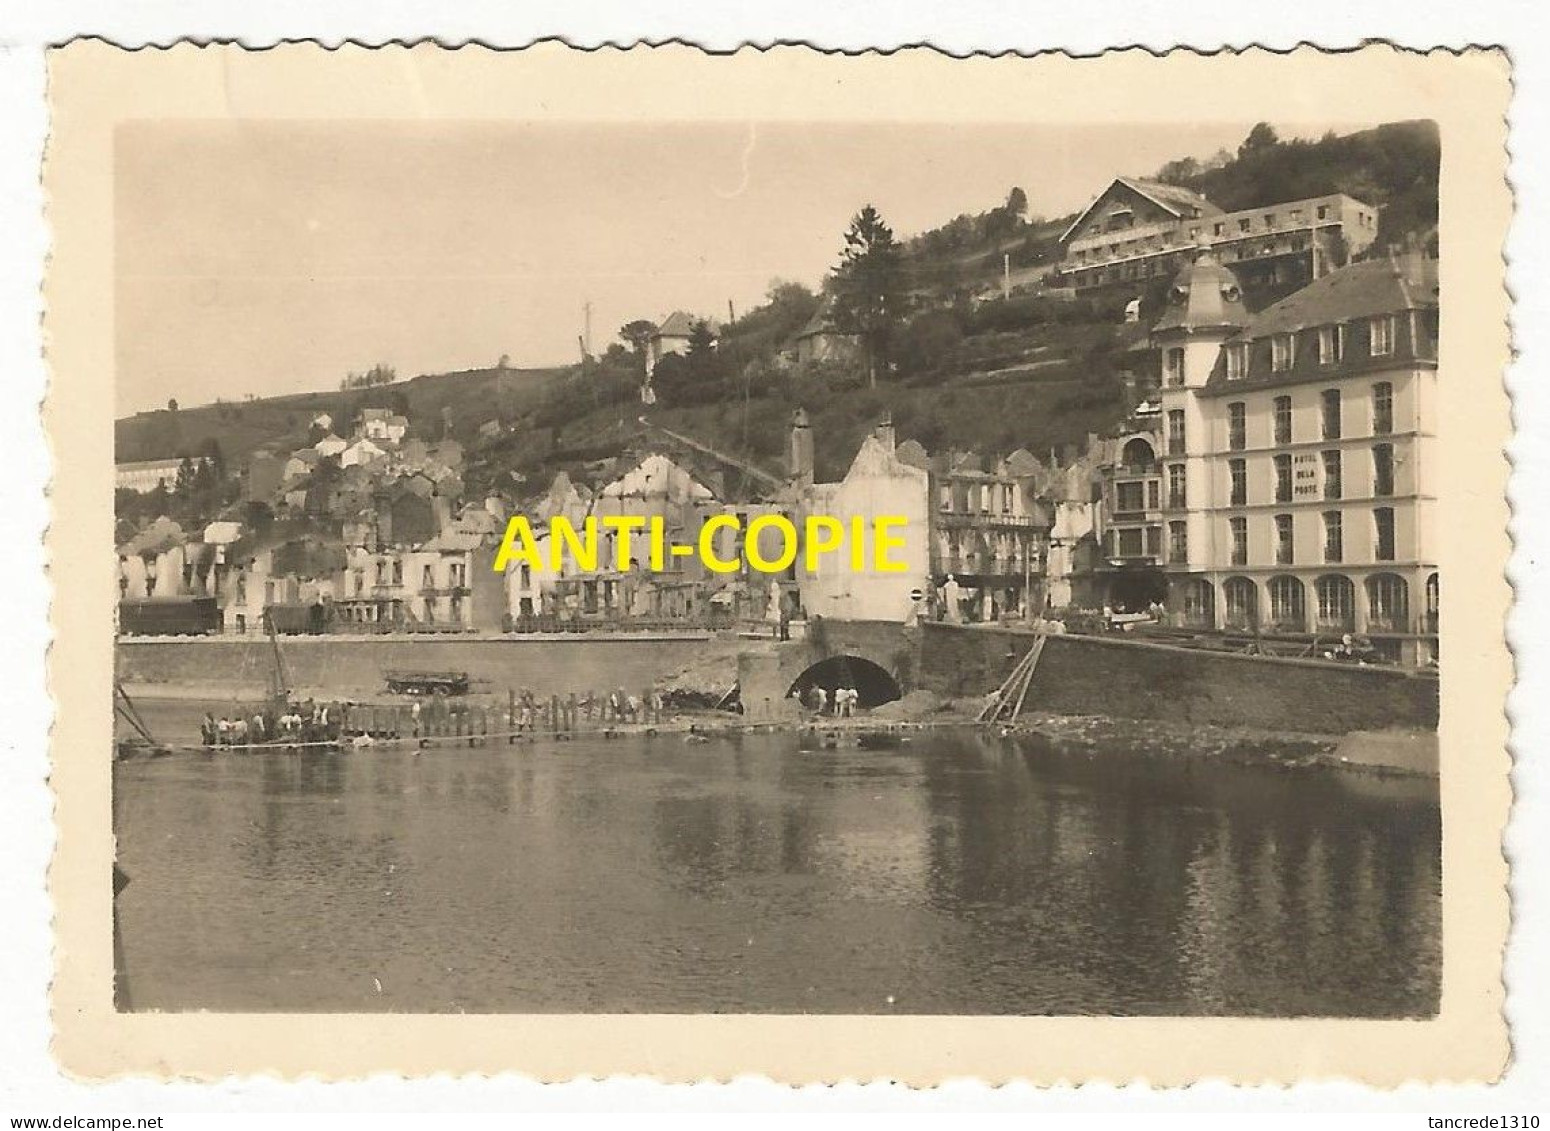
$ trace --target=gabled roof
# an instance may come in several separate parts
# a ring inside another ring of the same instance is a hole
[[[850,332],[840,329],[834,318],[834,300],[832,295],[825,295],[812,316],[796,336],[799,340],[822,334],[840,335],[847,337],[858,337]]]
[[[681,310],[677,310],[668,315],[659,325],[655,333],[656,337],[674,337],[689,338],[695,324],[704,321],[715,334],[720,332],[720,324],[712,319],[704,319]]]
[[[682,310],[672,312],[661,322],[656,331],[656,336],[667,337],[688,337],[697,319]]]
[[[1145,179],[1126,177],[1116,177],[1101,191],[1060,236],[1059,242],[1064,243],[1080,226],[1117,184],[1144,197],[1177,218],[1183,218],[1196,209],[1201,216],[1221,214],[1223,210],[1201,195],[1183,187]]]

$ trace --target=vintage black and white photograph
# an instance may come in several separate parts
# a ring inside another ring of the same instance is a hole
[[[1227,121],[1087,126],[705,123],[143,122],[115,136],[116,911],[115,986],[120,1010],[1432,1016],[1441,963],[1437,725],[1439,572],[1434,551],[1439,311],[1438,130],[1429,120],[1259,120],[1245,103]],[[855,555],[812,517],[833,516],[848,540],[897,519],[897,570]],[[605,523],[596,562],[568,553],[553,525]],[[507,533],[518,516],[535,532],[530,555]],[[669,548],[652,561],[651,523]]]
[[[1505,323],[1499,57],[1393,54],[1034,60],[645,51],[194,50],[137,56],[90,44],[55,63],[48,424],[58,449],[50,564],[55,622],[58,971],[59,1057],[82,1073],[461,1073],[771,1079],[1275,1081],[1343,1074],[1371,1083],[1491,1076],[1504,1061],[1506,738]]]

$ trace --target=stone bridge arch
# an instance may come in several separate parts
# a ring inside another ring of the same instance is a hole
[[[808,625],[806,638],[776,644],[768,643],[739,657],[739,684],[745,712],[754,721],[795,715],[795,705],[788,697],[792,690],[818,683],[828,690],[838,685],[838,677],[849,675],[860,694],[863,707],[901,697],[915,688],[919,661],[919,629],[888,622],[816,620]]]

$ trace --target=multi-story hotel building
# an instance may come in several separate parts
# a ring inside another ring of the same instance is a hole
[[[1379,210],[1346,194],[1335,194],[1227,212],[1188,188],[1121,176],[1115,179],[1077,218],[1061,237],[1062,253],[1061,281],[1078,289],[1165,280],[1187,264],[1196,247],[1212,246],[1219,261],[1236,266],[1239,286],[1291,285],[1316,279],[1367,249],[1377,236]]]
[[[1332,272],[1252,317],[1245,312],[1233,272],[1205,248],[1172,285],[1167,311],[1152,332],[1161,358],[1161,416],[1155,432],[1119,438],[1118,457],[1103,472],[1110,552],[1119,564],[1156,566],[1167,576],[1170,610],[1177,621],[1191,626],[1299,635],[1364,634],[1381,651],[1414,664],[1435,657],[1438,597],[1434,544],[1435,394],[1438,321],[1437,263],[1417,256],[1367,261]]]

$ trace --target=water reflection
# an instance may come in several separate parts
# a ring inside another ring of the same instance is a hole
[[[1435,1011],[1440,962],[1438,813],[1433,788],[1424,785],[1141,759],[1115,751],[1096,757],[1046,744],[957,733],[925,736],[895,751],[800,751],[790,735],[688,745],[673,738],[438,751],[168,758],[116,766],[121,856],[134,881],[121,900],[125,968],[139,1009],[877,1012],[1416,1015]]]

